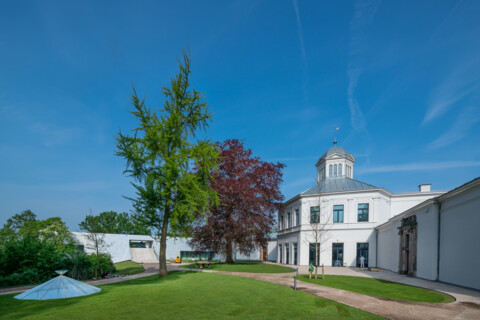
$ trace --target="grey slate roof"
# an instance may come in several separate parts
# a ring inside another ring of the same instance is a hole
[[[323,154],[320,158],[321,159],[323,159],[335,153],[337,153],[345,156],[348,157],[348,156],[353,157],[352,154],[347,151],[343,148],[339,146],[336,146],[332,147]]]
[[[317,184],[313,186],[300,194],[305,195],[323,193],[336,192],[349,191],[360,190],[373,189],[377,189],[377,187],[371,185],[363,182],[345,177],[338,177],[334,178],[327,178],[321,181]]]

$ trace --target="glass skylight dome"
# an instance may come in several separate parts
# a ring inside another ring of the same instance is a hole
[[[90,295],[101,291],[101,289],[96,287],[73,279],[63,275],[68,271],[66,270],[59,270],[55,272],[59,274],[59,276],[20,294],[14,297],[17,299],[30,300],[43,300],[69,298]]]

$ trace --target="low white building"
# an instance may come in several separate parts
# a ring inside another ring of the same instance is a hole
[[[316,164],[317,181],[312,187],[285,202],[284,207],[278,214],[277,255],[277,262],[292,265],[308,265],[315,262],[316,250],[315,242],[320,244],[319,264],[330,266],[360,266],[360,256],[365,257],[365,266],[377,266],[376,232],[375,228],[404,211],[428,199],[444,194],[444,191],[430,191],[430,185],[421,185],[419,192],[395,194],[383,188],[374,186],[354,179],[354,169],[355,157],[334,142],[335,146],[331,148],[320,157]],[[315,237],[315,229],[322,229],[319,237]]]
[[[421,278],[449,283],[480,290],[480,277],[478,273],[478,266],[480,266],[480,251],[478,247],[480,240],[480,178],[477,178],[447,193],[424,202],[392,218],[385,223],[377,227],[378,233],[378,267]]]
[[[130,260],[141,263],[153,263],[158,262],[160,243],[156,239],[151,236],[145,235],[106,234],[100,234],[99,237],[102,238],[104,244],[100,247],[102,253],[106,253],[110,255],[114,263]],[[188,238],[167,238],[166,258],[174,260],[178,256],[183,261],[213,259],[225,261],[225,259],[222,255],[218,255],[207,252],[197,253],[193,248],[188,245]],[[276,257],[276,241],[270,241],[267,248],[253,251],[248,255],[237,253],[234,254],[234,260],[260,260],[275,261]],[[89,254],[95,253],[94,241],[89,240],[88,233],[78,232],[71,232],[78,246],[82,246],[85,252]]]

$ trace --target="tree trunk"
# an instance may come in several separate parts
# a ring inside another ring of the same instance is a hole
[[[166,277],[168,274],[166,262],[166,244],[167,238],[168,224],[170,212],[170,208],[168,206],[165,208],[165,212],[161,232],[160,242],[159,263],[159,277]]]
[[[232,242],[229,240],[227,240],[226,247],[226,263],[229,264],[233,264],[234,262],[233,257]]]
[[[315,275],[315,279],[317,279],[318,271],[319,257],[319,253],[318,242],[317,240],[316,247],[316,258]]]

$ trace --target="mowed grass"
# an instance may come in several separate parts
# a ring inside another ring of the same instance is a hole
[[[283,266],[274,265],[272,264],[256,263],[240,263],[228,264],[220,263],[216,263],[212,265],[211,264],[210,268],[206,267],[206,269],[209,269],[217,271],[240,272],[253,273],[284,273],[295,272],[291,269]],[[192,269],[197,268],[195,263],[191,264]],[[183,268],[190,268],[190,265],[184,265]]]
[[[145,271],[144,267],[140,264],[136,263],[132,261],[123,261],[125,262],[116,263],[115,266],[116,270],[115,274],[126,275],[131,275],[141,273]]]
[[[167,278],[158,279],[157,275],[108,285],[101,286],[102,292],[90,296],[66,299],[39,301],[17,300],[12,295],[0,296],[0,311],[1,319],[76,319],[80,320],[103,319],[133,319],[137,320],[148,319],[264,319],[380,319],[380,317],[336,302],[315,297],[306,293],[283,286],[230,275],[181,271],[183,272],[170,272]]]
[[[378,297],[397,300],[423,302],[440,303],[449,303],[454,301],[454,298],[449,295],[436,291],[421,288],[392,282],[378,279],[358,277],[333,275],[326,275],[324,280],[321,279],[321,274],[318,280],[308,278],[308,275],[299,275],[298,280],[310,283],[344,290],[368,295]]]

